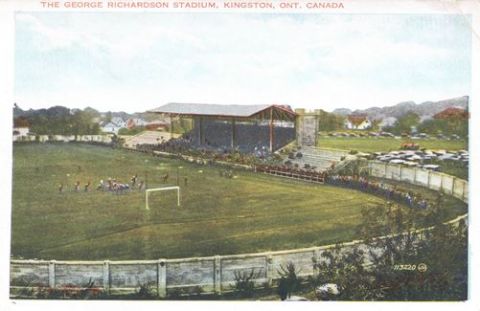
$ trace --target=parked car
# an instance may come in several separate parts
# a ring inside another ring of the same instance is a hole
[[[387,132],[381,132],[380,135],[384,137],[393,137],[395,136],[391,133]]]

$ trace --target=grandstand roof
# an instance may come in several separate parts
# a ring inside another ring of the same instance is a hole
[[[277,105],[227,105],[209,104],[187,103],[169,103],[167,104],[149,111],[147,112],[162,113],[173,115],[198,116],[227,117],[243,118],[262,117],[267,117],[263,114],[272,108],[275,115],[274,118],[290,119],[296,116],[295,112],[288,107]]]

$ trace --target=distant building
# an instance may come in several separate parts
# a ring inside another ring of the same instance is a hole
[[[27,136],[29,133],[29,128],[27,127],[14,127],[13,130],[13,135],[15,138]]]
[[[127,125],[126,121],[119,117],[114,117],[112,118],[111,118],[110,122],[120,127],[121,128],[125,128]]]
[[[349,115],[345,121],[345,126],[347,129],[364,130],[370,128],[372,125],[371,121],[370,121],[366,115]]]
[[[467,120],[469,116],[468,111],[462,108],[454,107],[449,107],[433,116],[434,119],[460,119],[460,120],[464,119]]]
[[[101,130],[106,133],[118,134],[118,131],[122,128],[124,128],[124,126],[121,126],[113,122],[109,122],[101,126]]]
[[[131,118],[126,121],[126,127],[129,129],[136,128],[134,127],[139,127],[147,125],[147,122],[144,120],[140,118]]]
[[[100,125],[102,132],[108,133],[117,134],[120,129],[128,127],[127,126],[127,122],[122,119],[123,118],[117,117],[112,117],[111,120]]]
[[[145,128],[148,130],[157,130],[164,131],[168,129],[170,125],[170,123],[165,121],[157,120],[149,122],[146,125],[145,123]]]

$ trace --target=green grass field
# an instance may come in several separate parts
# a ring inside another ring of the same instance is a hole
[[[14,146],[13,196],[12,213],[12,257],[66,260],[123,259],[153,259],[240,253],[304,247],[354,239],[355,227],[359,223],[361,207],[380,204],[382,199],[358,192],[329,186],[309,184],[242,171],[235,171],[235,178],[229,179],[219,176],[220,167],[200,166],[184,162],[98,146],[70,144],[27,144]],[[162,186],[161,176],[169,172],[168,185],[175,185],[177,169],[179,171],[182,191],[182,207],[176,207],[173,193],[163,196],[157,193],[153,196],[149,212],[145,208],[145,192],[136,190],[121,196],[101,191],[75,192],[70,189],[78,179],[83,185],[90,179],[95,187],[101,179],[116,178],[126,183],[136,172],[143,181],[148,173],[148,187]],[[447,216],[451,218],[466,211],[465,205],[454,199]],[[69,188],[62,194],[57,189],[60,183],[68,184]],[[184,185],[184,177],[188,177],[188,184]]]
[[[433,149],[455,150],[468,149],[468,142],[465,140],[448,140],[426,139],[413,140],[389,138],[381,137],[383,138],[361,137],[341,137],[319,136],[318,139],[318,146],[326,148],[342,149],[347,150],[355,150],[361,152],[382,152],[400,149],[402,143],[407,142],[414,142],[420,146],[420,148]]]

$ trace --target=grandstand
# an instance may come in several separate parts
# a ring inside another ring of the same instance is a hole
[[[193,120],[193,128],[191,132],[185,134],[184,138],[193,146],[219,150],[236,150],[247,153],[264,151],[273,152],[284,146],[295,139],[295,122],[296,114],[289,106],[271,105],[223,105],[179,103],[170,103],[150,111],[171,117],[189,118]]]
[[[314,168],[315,171],[324,171],[332,167],[332,164],[337,165],[344,157],[348,157],[348,152],[340,150],[327,149],[308,146],[301,146],[303,147],[299,150],[303,156],[290,159],[291,164],[297,164],[301,168],[307,166]]]

